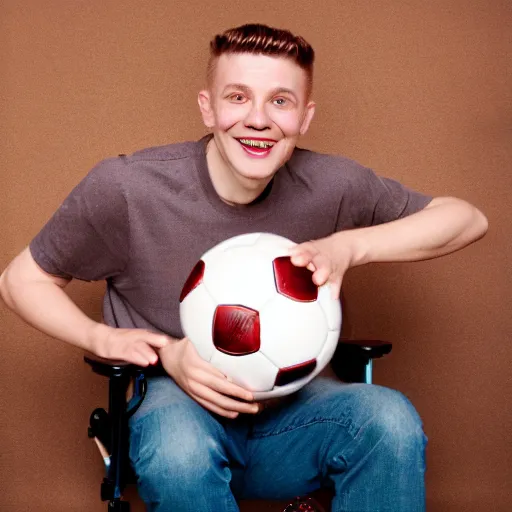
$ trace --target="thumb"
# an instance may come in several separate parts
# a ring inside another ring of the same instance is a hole
[[[290,259],[293,264],[297,266],[306,266],[313,260],[314,252],[312,246],[310,242],[305,242],[289,249],[289,253]]]
[[[168,345],[171,341],[171,339],[167,336],[163,334],[159,334],[150,332],[148,330],[148,334],[146,337],[145,341],[150,345],[157,348],[163,348]]]

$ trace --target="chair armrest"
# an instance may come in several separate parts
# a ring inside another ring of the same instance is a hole
[[[392,348],[392,343],[387,341],[379,340],[346,340],[342,339],[339,343],[336,352],[345,355],[358,355],[365,358],[372,359],[379,358],[391,352]]]
[[[378,340],[340,340],[331,361],[331,368],[339,379],[345,382],[371,382],[371,363],[375,358],[379,358],[390,352],[393,345],[389,342]]]
[[[84,361],[89,364],[94,372],[105,377],[128,376],[134,376],[142,373],[147,376],[154,376],[167,375],[159,360],[155,365],[143,367],[124,361],[119,361],[103,358],[87,352],[84,356]]]
[[[87,352],[84,356],[84,361],[89,364],[94,372],[100,375],[108,377],[123,375],[132,375],[141,370],[140,367],[125,361],[119,361],[103,358]]]

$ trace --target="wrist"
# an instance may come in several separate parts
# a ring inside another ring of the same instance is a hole
[[[106,344],[111,332],[114,328],[102,323],[98,322],[92,322],[90,328],[86,330],[85,341],[85,349],[101,357],[105,357],[105,348]]]
[[[371,261],[370,250],[367,234],[367,228],[358,228],[360,229],[355,229],[343,231],[333,234],[334,242],[336,245],[336,252],[340,253],[339,260],[346,260],[348,253],[349,268],[363,265]]]
[[[179,340],[175,338],[171,338],[171,342],[164,347],[157,349],[159,359],[161,364],[167,373],[175,380],[176,373],[177,363],[180,358],[180,351],[182,351],[181,347],[183,344],[179,342],[184,340]]]
[[[163,347],[157,349],[157,351],[159,358],[162,362],[166,361],[167,362],[171,360],[176,359],[177,351],[179,351],[183,344],[179,341],[184,341],[173,337],[169,337],[170,342]]]

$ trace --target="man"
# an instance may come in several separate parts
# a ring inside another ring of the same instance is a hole
[[[334,489],[333,512],[412,512],[424,510],[424,439],[420,419],[407,399],[395,391],[372,385],[348,385],[318,378],[280,405],[266,409],[253,402],[252,393],[232,383],[200,357],[181,332],[178,311],[179,293],[194,261],[220,241],[245,232],[270,231],[300,243],[291,253],[294,265],[309,267],[318,286],[330,280],[337,293],[348,268],[372,262],[411,261],[437,257],[458,250],[486,234],[487,218],[473,206],[457,198],[432,198],[408,189],[394,181],[377,177],[372,171],[346,159],[297,149],[297,141],[308,129],[316,107],[311,98],[314,53],[308,42],[287,32],[260,25],[248,25],[232,29],[212,39],[207,85],[198,98],[203,121],[213,134],[199,141],[154,148],[102,162],[80,183],[30,245],[7,268],[1,278],[1,292],[6,303],[32,325],[50,335],[107,358],[121,359],[145,366],[160,361],[170,377],[151,379],[145,401],[131,420],[130,457],[138,478],[139,492],[150,511],[237,511],[236,498],[289,498],[330,484]],[[63,290],[72,278],[87,280],[107,279],[103,325],[92,321],[74,305]]]

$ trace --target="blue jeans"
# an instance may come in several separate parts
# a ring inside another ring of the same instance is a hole
[[[130,421],[130,458],[137,476],[139,494],[150,512],[237,512],[237,499],[286,499],[311,492],[323,486],[331,486],[335,493],[331,510],[337,512],[423,512],[425,508],[424,485],[424,454],[426,441],[418,415],[408,400],[398,392],[378,386],[365,384],[347,384],[324,378],[318,378],[276,408],[270,408],[255,416],[244,415],[234,420],[225,419],[211,414],[189,397],[168,376],[149,380],[147,395],[142,405]]]

